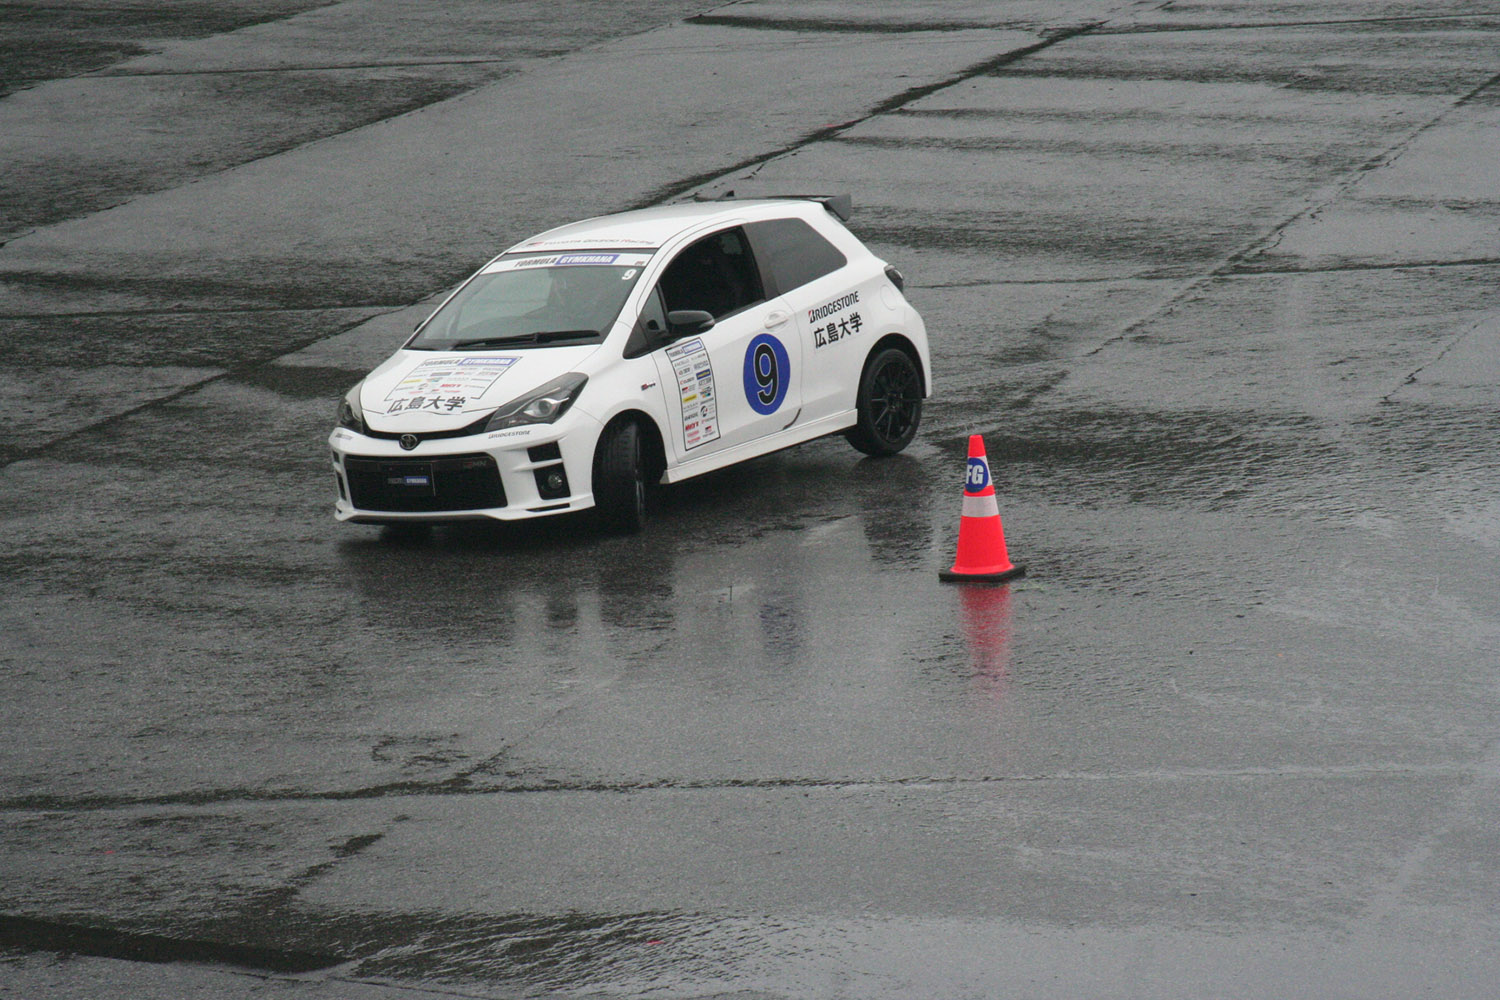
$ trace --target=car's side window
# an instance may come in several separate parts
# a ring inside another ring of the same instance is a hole
[[[661,292],[659,287],[652,290],[643,304],[638,318],[623,351],[624,358],[634,358],[646,353],[659,344],[659,339],[667,330],[666,311],[662,301]]]
[[[648,334],[659,334],[665,332],[667,326],[666,311],[663,305],[660,290],[655,288],[648,297],[642,308],[639,319],[640,326]]]
[[[668,310],[705,310],[717,319],[764,300],[765,296],[758,269],[743,229],[735,228],[713,234],[690,245],[667,267],[658,286]]]
[[[748,224],[746,228],[752,242],[768,269],[777,294],[784,294],[837,270],[847,263],[845,255],[802,219],[783,219]]]

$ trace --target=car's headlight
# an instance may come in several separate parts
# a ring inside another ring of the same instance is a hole
[[[344,397],[339,408],[338,425],[362,433],[367,432],[359,399],[362,382],[353,387]]]
[[[493,431],[522,425],[554,422],[564,414],[580,394],[587,381],[587,376],[580,373],[568,373],[502,406],[490,416],[485,426],[485,431]]]

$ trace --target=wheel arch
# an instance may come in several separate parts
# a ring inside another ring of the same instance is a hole
[[[603,441],[610,429],[627,421],[636,423],[641,437],[642,457],[645,462],[648,482],[659,482],[667,467],[665,440],[657,420],[647,411],[636,408],[629,408],[616,413],[603,423],[598,440]],[[597,457],[598,446],[596,442],[595,451]]]
[[[880,337],[868,350],[861,367],[861,381],[872,360],[882,351],[888,348],[898,348],[909,356],[918,373],[924,398],[930,395],[930,382],[921,353],[908,337],[898,332],[891,332]]]

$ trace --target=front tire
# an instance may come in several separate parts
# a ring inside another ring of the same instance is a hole
[[[634,421],[626,420],[611,425],[602,433],[596,450],[593,468],[593,494],[601,525],[612,533],[633,534],[642,531],[646,520],[646,486],[640,429]]]
[[[921,376],[908,352],[898,348],[887,348],[874,355],[863,372],[857,397],[858,423],[844,434],[850,444],[867,455],[885,456],[899,453],[914,437],[920,422],[922,403]]]

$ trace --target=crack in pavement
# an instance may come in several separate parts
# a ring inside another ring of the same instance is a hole
[[[1403,389],[1416,383],[1420,374],[1430,367],[1439,363],[1452,351],[1477,331],[1493,322],[1493,318],[1487,317],[1475,323],[1450,340],[1432,359],[1410,372],[1395,389],[1381,398],[1381,402],[1390,403],[1395,395]]]

